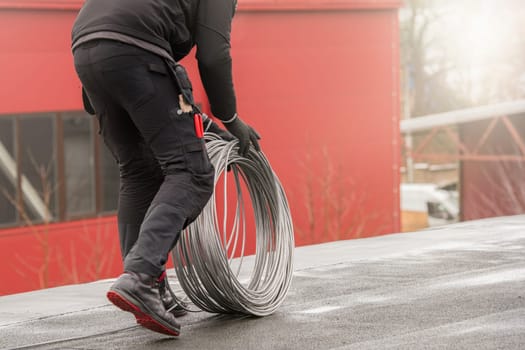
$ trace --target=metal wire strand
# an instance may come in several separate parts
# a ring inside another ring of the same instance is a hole
[[[234,313],[265,316],[274,312],[283,301],[291,284],[293,269],[294,236],[291,216],[284,190],[264,154],[251,148],[247,157],[238,156],[238,140],[226,142],[214,134],[207,134],[207,148],[210,159],[215,168],[215,187],[217,192],[222,178],[223,193],[222,220],[219,220],[217,205],[218,196],[214,193],[199,217],[182,233],[179,242],[173,252],[173,259],[176,273],[182,288],[190,300],[201,309],[213,313]],[[255,256],[245,257],[246,229],[246,200],[243,196],[242,183],[244,183],[251,201],[255,226],[256,247]],[[234,213],[228,213],[228,183],[232,177],[236,191],[236,203]],[[251,270],[243,266],[248,261],[253,267],[247,281],[239,278]],[[239,257],[233,258],[236,251],[241,252]]]

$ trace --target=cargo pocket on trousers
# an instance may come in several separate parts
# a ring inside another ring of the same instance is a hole
[[[199,140],[199,141],[191,143],[184,145],[184,150],[187,167],[191,173],[198,175],[203,175],[208,174],[213,171],[213,168],[210,161],[203,141]]]

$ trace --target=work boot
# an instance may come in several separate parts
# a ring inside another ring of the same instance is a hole
[[[159,293],[162,301],[167,311],[171,313],[174,317],[179,317],[183,316],[187,314],[187,312],[185,308],[185,304],[181,302],[177,302],[174,292],[171,289],[168,281],[166,272],[164,271],[158,279],[159,287]]]
[[[155,277],[140,273],[124,272],[110,288],[107,294],[107,298],[115,305],[123,310],[134,314],[138,324],[153,331],[173,336],[178,336],[180,332],[180,326],[177,322],[172,314],[166,311],[159,294],[159,283]]]

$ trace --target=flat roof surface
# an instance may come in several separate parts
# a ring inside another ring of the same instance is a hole
[[[136,326],[133,315],[121,311],[107,301],[104,295],[113,280],[107,280],[0,297],[0,348],[65,349],[401,349],[525,349],[525,216],[513,216],[461,223],[414,233],[397,234],[296,248],[294,281],[288,297],[275,314],[263,318],[222,316],[201,312],[181,317],[181,336],[176,338],[167,337]],[[172,286],[180,294],[180,289],[172,275]]]

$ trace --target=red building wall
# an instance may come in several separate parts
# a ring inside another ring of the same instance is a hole
[[[397,9],[400,1],[350,0],[343,2],[331,0],[291,0],[279,2],[240,0],[239,9],[234,21],[232,37],[232,54],[234,62],[234,76],[240,115],[254,126],[262,136],[261,145],[287,192],[294,222],[297,245],[399,232],[399,83],[398,79],[399,51]],[[70,50],[70,28],[82,1],[64,0],[58,1],[0,0],[0,114],[76,110],[81,110],[80,85],[75,75]],[[43,234],[27,228],[0,230],[1,275],[17,282],[0,285],[0,295],[42,287],[35,267],[47,265],[48,283],[44,286],[83,281],[117,275],[121,268],[114,217],[56,224],[38,228]],[[198,101],[204,101],[204,92],[199,83],[194,59],[192,55],[183,61],[192,74]],[[18,269],[21,255],[28,266],[22,274]],[[50,255],[41,239],[47,237],[54,255]],[[109,260],[103,264],[93,264],[102,257]],[[95,276],[90,269],[99,269]]]
[[[488,126],[494,121],[491,119],[464,124],[460,129],[461,140],[469,150],[475,149],[481,140],[485,140],[482,145],[477,151],[481,154],[493,156],[491,160],[461,160],[461,179],[460,177],[461,220],[472,220],[484,218],[511,215],[525,214],[525,190],[523,186],[523,180],[525,176],[525,161],[516,159],[525,156],[520,148],[523,144],[519,145],[502,121],[498,120],[489,134],[485,136]],[[519,137],[525,136],[525,118],[521,115],[508,116],[508,120]]]

